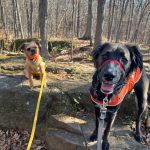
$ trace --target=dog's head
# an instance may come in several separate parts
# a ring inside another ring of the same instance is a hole
[[[93,57],[95,66],[98,72],[98,76],[100,83],[101,87],[101,91],[106,94],[108,94],[113,93],[113,92],[118,85],[125,81],[133,70],[138,67],[142,70],[143,66],[142,65],[142,57],[137,47],[136,46],[132,46],[120,44],[113,44],[105,43],[97,48],[97,49],[93,51]]]
[[[36,42],[31,41],[33,42],[29,42],[23,43],[20,47],[20,49],[22,49],[27,57],[30,59],[34,59],[34,57],[40,54],[41,48],[40,44]]]

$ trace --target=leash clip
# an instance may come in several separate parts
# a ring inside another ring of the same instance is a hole
[[[105,98],[103,100],[103,108],[106,108],[108,101],[108,95],[106,94]]]
[[[107,94],[103,100],[103,104],[101,109],[100,110],[100,119],[103,120],[106,118],[107,108],[106,108],[108,101],[108,96]]]

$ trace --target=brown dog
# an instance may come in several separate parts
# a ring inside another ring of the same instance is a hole
[[[27,42],[29,43],[25,43],[21,45],[20,49],[24,50],[25,55],[26,57],[26,61],[24,71],[25,76],[29,79],[30,88],[33,88],[34,86],[33,81],[33,77],[40,77],[41,82],[43,77],[44,77],[44,87],[46,87],[46,80],[45,67],[45,63],[43,61],[42,57],[40,55],[40,50],[41,48],[39,43],[33,42]]]

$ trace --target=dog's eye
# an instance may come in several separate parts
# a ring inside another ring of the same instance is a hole
[[[27,51],[30,51],[32,49],[28,48]]]
[[[102,57],[104,60],[108,58],[108,57],[107,53],[106,53],[102,55]]]
[[[128,60],[124,57],[122,57],[121,60],[122,63],[127,64]]]

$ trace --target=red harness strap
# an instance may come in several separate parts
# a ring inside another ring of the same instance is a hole
[[[107,106],[116,106],[120,104],[123,100],[127,93],[128,93],[133,89],[134,85],[138,82],[141,77],[141,71],[139,67],[136,69],[135,68],[135,72],[134,70],[132,74],[130,74],[130,75],[125,86],[122,88],[120,92],[113,97],[112,98],[107,104]],[[104,102],[99,100],[95,98],[94,98],[91,96],[92,101],[99,105],[102,105],[103,103]]]
[[[115,59],[109,58],[111,59],[108,59],[100,63],[100,66],[102,66],[110,62],[112,62],[117,63],[122,71],[124,71],[125,70],[123,64],[116,59]]]

